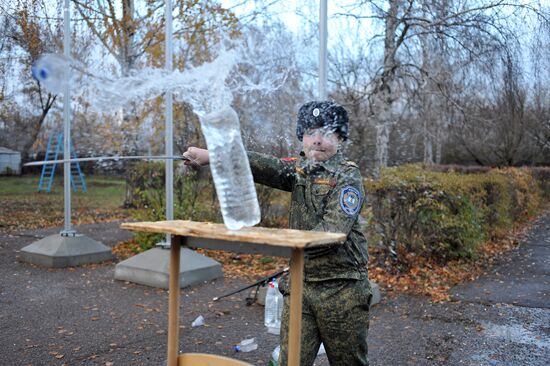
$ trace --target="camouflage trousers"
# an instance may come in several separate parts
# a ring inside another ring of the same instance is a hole
[[[315,282],[304,282],[303,293],[302,316],[301,351],[300,366],[312,366],[322,341],[331,366],[368,366],[368,354],[367,339],[369,324],[369,311],[371,295],[370,285],[368,279],[362,280],[343,279]],[[280,366],[287,366],[289,310],[290,300],[287,281],[282,281],[281,290],[284,296],[284,306],[282,316]]]

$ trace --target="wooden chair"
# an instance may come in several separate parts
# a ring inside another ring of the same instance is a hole
[[[171,244],[169,285],[168,344],[167,358],[169,366],[241,366],[249,364],[221,356],[202,354],[179,354],[179,307],[180,291],[179,279],[180,253],[181,245],[196,248],[218,249],[242,253],[261,253],[267,255],[291,255],[290,270],[291,281],[288,358],[288,366],[299,366],[300,358],[300,346],[304,252],[305,248],[345,242],[346,235],[342,233],[330,233],[298,230],[255,227],[232,231],[221,224],[177,220],[171,221],[124,223],[121,227],[129,230],[168,234],[172,237]]]
[[[222,356],[214,355],[210,354],[192,353],[185,353],[178,356],[177,361],[179,366],[250,366],[250,364],[242,361],[229,358]]]

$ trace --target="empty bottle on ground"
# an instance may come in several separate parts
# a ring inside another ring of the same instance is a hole
[[[266,294],[264,314],[264,323],[267,328],[269,333],[276,334],[280,334],[281,320],[282,311],[283,303],[283,297],[278,288],[277,280],[273,279],[269,284]]]
[[[280,350],[280,345],[279,345],[273,350],[270,362],[269,361],[268,366],[277,366],[279,362]]]

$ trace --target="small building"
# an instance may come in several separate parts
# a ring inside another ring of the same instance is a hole
[[[14,151],[4,147],[0,147],[0,175],[21,175],[21,155],[18,151]]]

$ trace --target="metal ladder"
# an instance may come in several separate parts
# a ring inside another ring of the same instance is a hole
[[[58,133],[56,137],[54,133],[49,137],[45,157],[45,161],[54,160],[58,160],[63,154],[64,147],[63,140],[63,133]],[[51,192],[51,188],[53,183],[57,163],[51,164],[43,165],[40,179],[38,187],[38,192],[42,191]],[[79,186],[83,193],[87,191],[87,189],[83,173],[78,162],[71,163],[71,168],[70,181],[73,191],[77,191]],[[74,148],[71,142],[70,151],[70,155],[71,159],[76,159],[76,154]]]

